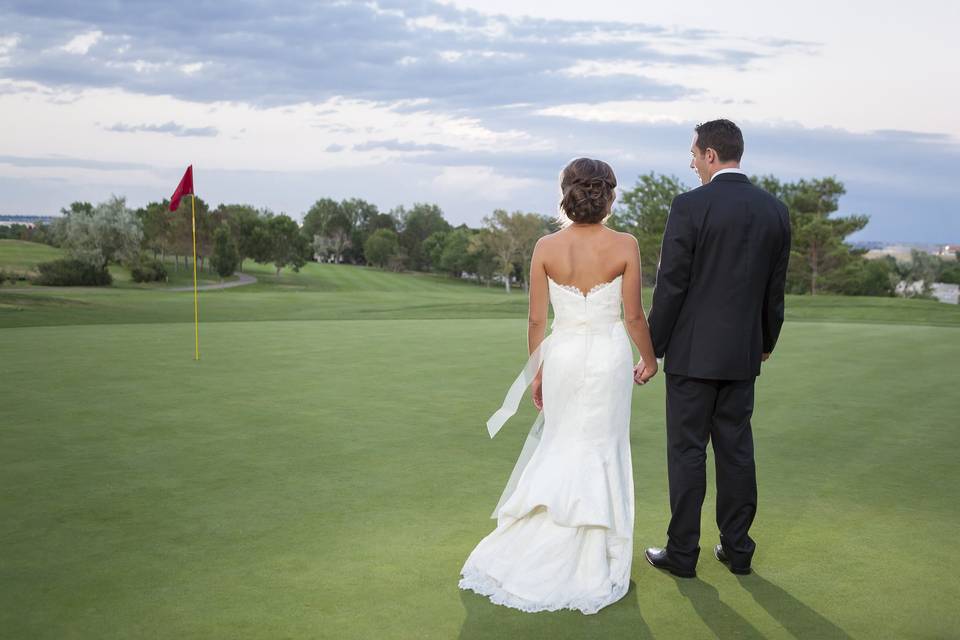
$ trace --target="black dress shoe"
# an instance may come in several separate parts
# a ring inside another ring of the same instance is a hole
[[[726,555],[721,543],[717,544],[714,549],[715,558],[722,563],[728,564],[729,570],[733,573],[739,575],[747,575],[751,573],[751,569],[749,566],[744,568],[740,567],[735,567],[729,564],[729,559]]]
[[[673,563],[668,557],[666,549],[658,548],[647,548],[644,554],[647,560],[653,567],[667,571],[676,576],[684,578],[693,578],[697,576],[694,570],[686,570]]]

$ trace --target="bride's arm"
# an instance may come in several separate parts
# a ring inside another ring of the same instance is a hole
[[[543,237],[537,243],[534,249],[531,262],[529,289],[528,328],[527,334],[528,344],[528,354],[532,354],[540,345],[545,338],[549,297],[547,277],[543,262]],[[542,366],[538,370],[531,385],[534,404],[538,409],[542,409]]]
[[[627,259],[622,284],[622,293],[624,313],[624,325],[631,339],[639,350],[642,360],[642,369],[640,376],[644,382],[655,375],[658,368],[649,328],[644,311],[642,301],[642,283],[639,247],[636,238],[630,234],[631,246],[627,253]]]
[[[547,278],[543,262],[542,239],[537,242],[532,255],[530,274],[529,291],[528,330],[528,354],[533,353],[543,340],[545,336],[549,298]]]

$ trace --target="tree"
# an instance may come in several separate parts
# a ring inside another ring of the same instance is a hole
[[[869,260],[858,256],[851,260],[843,267],[832,271],[822,278],[823,289],[837,294],[859,296],[881,296],[888,297],[894,295],[896,285],[899,280],[897,276],[896,261],[890,255],[883,258]]]
[[[142,230],[139,219],[131,209],[127,208],[125,198],[112,195],[110,199],[97,205],[91,212],[84,211],[72,212],[65,216],[63,245],[70,257],[103,269],[110,263],[131,260],[138,254],[142,237]]]
[[[396,232],[398,227],[397,220],[393,215],[379,212],[377,206],[362,199],[356,198],[345,199],[339,202],[329,198],[324,198],[316,201],[304,217],[303,233],[310,241],[314,249],[314,253],[324,259],[331,258],[336,262],[348,262],[356,264],[366,262],[366,240],[378,229],[387,229]],[[392,251],[392,260],[402,255],[401,251]]]
[[[952,263],[943,265],[937,278],[937,282],[952,284],[960,284],[960,262],[954,262]]]
[[[637,239],[640,250],[642,264],[646,267],[642,271],[646,284],[652,284],[656,275],[656,268],[659,263],[662,239],[673,198],[689,189],[676,176],[651,173],[639,176],[633,188],[623,192],[619,204],[609,222],[610,228],[631,233]]]
[[[162,261],[170,247],[172,224],[172,217],[169,211],[169,201],[165,199],[161,202],[150,202],[143,208],[137,210],[137,215],[141,223],[143,233],[142,248],[153,252],[155,258],[159,257]]]
[[[276,268],[276,275],[279,276],[281,269],[286,266],[291,266],[296,273],[305,264],[309,246],[295,220],[284,214],[280,214],[267,219],[265,227],[265,248],[269,257],[265,260],[257,260],[265,262],[273,262]]]
[[[794,183],[782,183],[773,176],[753,177],[754,183],[781,199],[789,208],[792,230],[791,258],[788,273],[788,290],[795,292],[809,291],[814,296],[820,288],[821,280],[833,270],[844,268],[857,257],[844,241],[847,236],[865,227],[869,220],[869,216],[853,215],[844,217],[831,215],[839,209],[839,198],[846,192],[843,184],[834,177],[808,180],[802,179]]]
[[[439,266],[448,234],[446,231],[436,231],[431,234],[423,241],[422,246],[423,253],[427,258],[429,266],[434,270],[439,270]]]
[[[253,258],[254,254],[255,230],[265,224],[263,212],[250,205],[242,204],[220,204],[215,212],[218,217],[229,226],[231,236],[235,241],[238,252],[238,265],[239,271],[243,272],[243,261],[247,258]]]
[[[198,256],[202,257],[209,248],[212,231],[210,223],[210,213],[208,204],[200,197],[191,196],[182,199],[177,210],[169,213],[171,218],[170,229],[170,246],[175,256],[176,266],[179,270],[179,257],[183,255],[185,267],[189,267],[189,256],[193,255],[194,246],[194,217],[196,221],[196,248]],[[191,201],[195,197],[195,206]]]
[[[510,282],[514,269],[514,260],[518,258],[521,248],[521,239],[511,232],[511,215],[502,209],[496,209],[491,216],[486,216],[483,220],[485,226],[481,231],[478,241],[494,256],[497,271],[504,279],[505,289],[508,294],[511,290]]]
[[[490,283],[498,268],[496,255],[487,242],[485,236],[486,231],[482,230],[469,230],[469,242],[467,250],[468,257],[466,270],[474,273],[478,283]]]
[[[353,225],[350,234],[349,241],[344,249],[343,254],[344,259],[351,263],[356,264],[365,262],[365,242],[372,232],[381,227],[375,226],[382,221],[378,208],[373,204],[358,198],[353,198],[341,201],[341,207],[352,220]],[[392,224],[393,220],[389,216],[385,216]]]
[[[270,262],[273,254],[272,241],[268,225],[270,218],[262,218],[259,223],[252,229],[250,237],[247,243],[250,258],[259,263],[266,264]]]
[[[311,240],[318,235],[324,235],[327,222],[339,209],[339,205],[335,200],[328,198],[323,198],[316,201],[304,216],[302,228],[302,231],[307,238]]]
[[[394,231],[390,229],[378,229],[369,235],[364,244],[364,256],[367,263],[373,265],[383,268],[389,264],[391,259],[397,251],[399,245],[398,234]]]
[[[430,258],[425,253],[422,246],[425,239],[437,231],[450,231],[451,225],[444,219],[442,210],[436,204],[415,203],[409,211],[400,206],[393,212],[399,221],[400,233],[399,240],[401,248],[406,256],[406,268],[414,270],[424,270],[430,267]]]
[[[552,222],[549,218],[533,213],[524,213],[517,211],[506,217],[505,222],[507,231],[516,238],[518,244],[517,257],[520,263],[520,270],[523,287],[526,292],[529,288],[530,268],[533,251],[539,238],[550,232]]]
[[[69,207],[61,208],[61,216],[53,221],[51,225],[51,231],[52,245],[61,248],[66,240],[67,226],[72,216],[76,219],[85,216],[91,216],[94,208],[92,204],[88,202],[75,201],[71,203]]]
[[[235,241],[226,225],[219,226],[214,234],[214,247],[211,259],[212,265],[220,277],[223,278],[233,274],[239,263],[239,252]]]
[[[465,272],[477,273],[477,254],[470,254],[470,241],[474,234],[468,227],[462,225],[447,234],[439,258],[435,263],[435,268],[458,278]]]
[[[901,286],[898,291],[906,297],[929,297],[932,290],[932,283],[937,281],[942,265],[941,258],[915,249],[911,249],[911,258],[909,262],[894,262],[894,269],[896,279]],[[919,282],[919,289],[915,286]]]

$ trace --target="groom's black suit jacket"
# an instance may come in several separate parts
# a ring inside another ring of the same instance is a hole
[[[673,200],[663,239],[652,305],[648,318],[656,357],[665,357],[664,372],[691,377],[722,380],[747,380],[760,374],[761,355],[774,349],[784,319],[784,288],[791,241],[789,216],[785,204],[767,192],[753,185],[744,174],[728,173],[716,176],[707,184],[678,196]]]

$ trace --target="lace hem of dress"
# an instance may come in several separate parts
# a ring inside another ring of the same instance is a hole
[[[549,276],[546,277],[555,285],[560,288],[575,294],[584,298],[586,298],[607,286],[615,282],[622,277],[622,274],[615,277],[614,279],[594,285],[587,293],[583,293],[583,291],[574,285],[564,284],[558,283]]]
[[[458,584],[460,589],[473,591],[480,595],[488,597],[492,603],[531,613],[546,611],[557,611],[563,609],[577,610],[586,615],[595,614],[601,609],[619,600],[627,593],[628,584],[622,583],[613,583],[609,593],[595,598],[580,598],[558,602],[535,602],[522,598],[503,589],[499,582],[475,568],[467,566],[461,572],[462,577]]]

